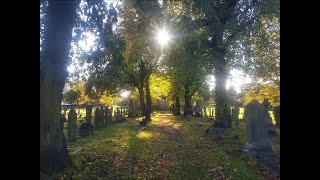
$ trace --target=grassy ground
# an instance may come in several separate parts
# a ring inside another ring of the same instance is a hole
[[[213,124],[202,118],[194,118],[190,121],[185,121],[171,115],[162,113],[152,117],[152,121],[147,128],[142,128],[137,125],[142,118],[134,119],[129,119],[124,123],[115,125],[96,132],[93,136],[78,139],[77,141],[68,144],[68,148],[75,165],[61,173],[50,177],[53,179],[280,179],[271,175],[260,169],[254,161],[248,161],[243,158],[241,152],[245,142],[245,126],[242,122],[238,127],[226,130],[224,141],[213,141],[206,136],[205,130]],[[279,156],[280,148],[280,134],[273,138],[273,144],[276,152]]]

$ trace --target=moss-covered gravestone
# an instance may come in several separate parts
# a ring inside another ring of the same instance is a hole
[[[244,118],[246,122],[247,140],[244,150],[245,155],[250,156],[248,157],[257,156],[265,156],[274,155],[271,142],[269,138],[268,133],[265,127],[265,112],[264,114],[265,109],[263,105],[256,101],[251,101],[245,108],[244,114]]]
[[[77,123],[76,125],[77,118],[77,114],[75,110],[73,109],[72,108],[69,112],[68,117],[68,139],[69,141],[73,141],[76,140],[77,128]]]

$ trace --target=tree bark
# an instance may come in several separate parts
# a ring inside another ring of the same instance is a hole
[[[225,49],[223,49],[218,52],[216,52],[217,56],[217,63],[215,67],[215,73],[214,71],[216,89],[215,87],[215,98],[216,108],[215,112],[216,120],[214,124],[214,127],[223,128],[231,128],[231,117],[228,99],[227,91],[226,87],[227,73],[225,57]]]
[[[141,87],[138,87],[138,89],[140,100],[140,105],[141,109],[140,109],[142,117],[143,116],[144,116],[145,107],[144,98],[144,93],[143,86],[139,86]]]
[[[146,98],[145,116],[145,119],[148,121],[152,120],[151,119],[151,114],[152,108],[151,110],[152,102],[150,90],[149,83],[149,76],[148,76],[145,81]]]
[[[191,100],[190,87],[188,84],[185,84],[184,87],[185,92],[184,97],[185,101],[184,110],[184,114],[185,116],[189,114],[192,115],[193,113],[191,104]]]
[[[180,103],[179,97],[177,96],[176,95],[175,102],[175,103],[172,111],[174,112],[172,112],[174,116],[176,116],[181,115],[180,108],[181,108]]]
[[[49,175],[55,172],[60,171],[72,164],[67,148],[66,141],[63,132],[61,129],[61,109],[62,93],[67,75],[67,68],[66,70],[71,45],[73,22],[75,18],[75,10],[80,1],[65,1],[53,0],[49,2],[47,16],[48,20],[43,45],[43,52],[44,56],[40,63],[40,172]]]

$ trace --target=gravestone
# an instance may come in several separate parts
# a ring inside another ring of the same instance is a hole
[[[244,118],[246,122],[247,140],[246,145],[245,143],[244,153],[246,156],[253,157],[267,156],[274,155],[271,142],[269,138],[267,130],[265,128],[265,112],[264,114],[265,109],[263,105],[262,105],[257,101],[252,101],[245,107]]]
[[[274,112],[274,116],[276,123],[276,127],[280,127],[280,106],[276,106],[275,108],[274,106],[273,114]]]
[[[121,116],[121,111],[119,107],[116,108],[115,118],[117,123],[122,123],[123,121],[122,117]]]
[[[86,122],[82,122],[80,125],[79,131],[79,135],[83,137],[84,136],[88,136],[93,134],[93,124],[92,126],[91,122],[85,121]]]
[[[101,114],[99,108],[97,107],[95,111],[95,123],[94,124],[95,128],[94,126],[95,130],[100,130],[100,121],[101,117],[100,119]]]
[[[199,101],[196,101],[195,112],[195,116],[198,117],[202,117],[202,110],[200,106]]]
[[[92,113],[92,105],[87,105],[86,108],[86,119],[85,117],[86,121],[87,121],[91,123]]]
[[[236,105],[232,112],[232,118],[234,122],[235,126],[239,126],[239,106]]]
[[[77,118],[77,114],[75,110],[73,109],[72,108],[69,112],[68,117],[68,139],[69,141],[73,141],[76,140],[77,128],[77,123],[76,125]]]

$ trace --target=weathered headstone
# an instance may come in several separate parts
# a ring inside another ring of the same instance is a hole
[[[249,156],[250,157],[265,156],[274,155],[271,142],[268,135],[267,131],[265,128],[265,112],[264,114],[265,108],[260,103],[256,101],[252,101],[245,107],[244,118],[246,122],[247,140],[244,150],[245,155]]]
[[[91,122],[86,121],[84,122],[83,122],[80,124],[79,133],[80,136],[88,136],[93,134],[93,124],[92,126]]]
[[[68,114],[68,140],[71,141],[72,141],[76,140],[77,128],[77,123],[76,125],[77,118],[77,114],[75,110],[73,109],[71,109]]]
[[[273,111],[275,120],[276,122],[276,126],[279,127],[280,127],[280,106],[275,106],[277,107],[274,107]]]

